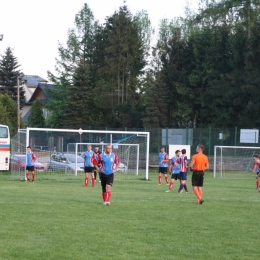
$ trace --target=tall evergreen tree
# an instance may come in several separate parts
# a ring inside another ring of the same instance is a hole
[[[18,58],[14,56],[12,50],[9,46],[5,51],[4,55],[1,55],[0,64],[0,93],[4,94],[8,94],[9,97],[15,102],[17,102],[17,78],[18,78],[20,74],[20,70],[18,68],[21,66],[18,62]],[[23,107],[25,103],[25,93],[22,87],[20,87],[20,107]]]
[[[53,101],[45,106],[51,113],[47,120],[48,124],[53,127],[64,127],[65,117],[65,111],[67,108],[65,106],[67,98],[68,92],[74,83],[74,78],[78,65],[83,60],[91,66],[93,59],[93,53],[96,47],[94,39],[95,33],[98,28],[98,23],[94,19],[93,13],[87,4],[85,3],[80,11],[75,15],[74,28],[69,29],[68,34],[68,38],[65,46],[59,44],[58,52],[59,56],[56,60],[56,75],[48,70],[48,79],[56,85],[56,89],[47,91],[52,100]]]
[[[28,120],[28,126],[31,127],[36,127],[40,128],[45,126],[45,119],[43,114],[42,105],[39,99],[36,99],[33,103],[30,114]]]
[[[76,129],[81,128],[86,129],[92,125],[92,89],[90,75],[90,70],[89,66],[84,59],[82,59],[75,70],[75,74],[73,76],[73,84],[68,90],[67,94],[67,98],[65,102],[64,119],[64,126],[67,128],[74,128]]]

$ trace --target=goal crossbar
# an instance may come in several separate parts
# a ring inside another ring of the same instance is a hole
[[[62,132],[73,133],[77,133],[81,135],[83,133],[91,133],[110,134],[124,134],[141,135],[144,137],[146,137],[146,156],[145,161],[146,159],[145,166],[145,177],[147,181],[149,177],[149,152],[150,136],[150,132],[140,132],[128,131],[124,131],[98,130],[94,130],[74,129],[65,129],[45,128],[36,128],[28,127],[26,130],[26,146],[30,145],[29,144],[29,141],[30,131],[42,131],[49,132],[47,131],[54,132]]]

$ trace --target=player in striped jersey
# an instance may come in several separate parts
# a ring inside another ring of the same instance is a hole
[[[259,187],[260,177],[260,155],[255,154],[253,157],[254,161],[254,167],[252,171],[252,173],[256,173],[256,189],[260,191]]]
[[[186,149],[182,149],[181,152],[182,153],[179,159],[180,161],[180,167],[181,181],[180,186],[178,192],[179,193],[181,193],[183,191],[183,187],[185,189],[186,193],[188,192],[186,184],[188,169],[188,160],[186,154]]]
[[[168,181],[167,170],[168,172],[168,167],[169,157],[167,153],[165,152],[165,148],[163,147],[161,147],[161,150],[159,154],[159,171],[158,180],[158,184],[161,185],[162,181],[162,175],[163,173],[165,178],[166,184],[170,183]]]
[[[120,160],[117,154],[113,153],[112,150],[112,146],[110,145],[106,145],[106,147],[105,152],[104,152],[100,154],[94,154],[94,158],[93,162],[98,172],[100,172],[100,176],[102,189],[103,201],[104,205],[110,205],[111,191],[114,179],[114,173],[117,171],[120,164]]]
[[[179,179],[181,183],[180,165],[180,159],[179,161],[180,153],[181,153],[180,150],[176,150],[175,152],[175,156],[171,158],[170,163],[170,170],[172,174],[170,183],[169,188],[170,189],[164,192],[171,192],[172,188],[173,188],[174,182],[175,180]]]

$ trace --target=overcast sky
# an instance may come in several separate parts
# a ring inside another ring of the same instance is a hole
[[[58,42],[65,44],[67,39],[67,33],[68,29],[74,27],[74,20],[75,16],[82,8],[84,3],[88,4],[92,11],[96,20],[103,22],[106,16],[110,16],[123,4],[123,0],[43,0],[0,0],[0,34],[4,35],[3,41],[0,41],[0,54],[4,54],[5,48],[11,47],[15,56],[18,58],[22,71],[28,75],[37,75],[47,79],[47,70],[54,72],[55,61],[55,57],[58,57]],[[147,11],[150,19],[154,28],[158,26],[160,19],[166,18],[171,19],[183,15],[186,0],[127,0],[126,3],[133,14],[143,9]],[[198,0],[189,0],[191,7],[196,10]]]

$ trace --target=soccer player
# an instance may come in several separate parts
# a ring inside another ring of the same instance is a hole
[[[96,156],[97,154],[101,154],[101,151],[99,151],[99,147],[97,144],[95,147],[93,156]],[[97,173],[98,171],[94,168],[94,175],[96,181]],[[101,182],[100,179],[100,172],[99,175],[99,182]]]
[[[35,163],[36,158],[35,154],[32,152],[31,147],[32,146],[27,146],[26,161],[26,178],[25,182],[30,182],[30,171],[32,174],[32,182],[36,181],[35,180],[34,161]]]
[[[183,187],[185,189],[186,193],[188,192],[186,184],[188,168],[188,160],[186,154],[186,149],[182,149],[181,151],[180,162],[180,169],[181,179],[181,183],[179,188],[178,193],[180,193],[183,191]]]
[[[162,175],[163,173],[165,178],[166,184],[169,184],[168,179],[167,173],[168,169],[169,156],[168,155],[165,151],[165,148],[163,147],[161,147],[159,155],[159,169],[158,184],[161,185],[162,183]]]
[[[175,156],[171,158],[170,163],[170,170],[172,174],[170,183],[169,188],[166,192],[170,192],[172,190],[174,183],[175,180],[179,179],[181,183],[181,181],[180,166],[180,154],[181,154],[180,150],[176,150],[175,152]]]
[[[209,161],[207,156],[203,154],[204,148],[204,146],[200,144],[196,147],[197,154],[193,155],[192,158],[190,166],[191,170],[193,170],[192,179],[192,185],[194,193],[197,197],[197,204],[201,204],[205,201],[202,198],[202,190],[204,178],[204,171],[209,168]]]
[[[85,179],[85,187],[89,186],[88,185],[89,173],[91,173],[92,179],[92,187],[94,187],[95,183],[94,171],[93,156],[92,146],[90,145],[88,145],[87,148],[87,150],[84,155],[84,161]]]
[[[260,175],[260,155],[256,154],[253,156],[254,162],[254,166],[252,172],[252,173],[256,173],[256,189],[260,191],[259,189]]]
[[[110,145],[106,145],[106,147],[105,152],[96,155],[94,161],[93,160],[96,170],[101,173],[100,174],[101,184],[102,188],[103,204],[108,206],[110,205],[111,193],[111,189],[113,184],[114,178],[114,173],[117,171],[120,164],[120,160],[117,154],[113,153],[112,150],[112,146]]]

